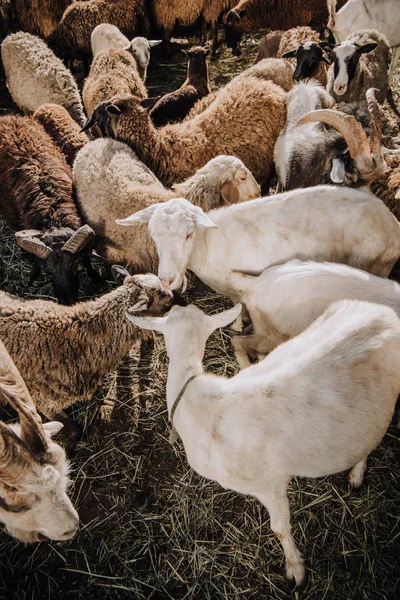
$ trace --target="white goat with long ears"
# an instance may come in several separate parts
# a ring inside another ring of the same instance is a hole
[[[231,379],[203,373],[202,361],[207,338],[216,328],[227,325],[237,317],[241,309],[240,305],[217,315],[208,316],[193,305],[184,308],[176,307],[163,318],[129,317],[136,326],[163,332],[170,362],[167,385],[167,403],[169,416],[184,445],[189,464],[200,474],[240,493],[253,495],[263,503],[270,515],[271,527],[281,542],[285,555],[287,577],[300,586],[305,582],[304,562],[291,534],[287,486],[293,476],[322,477],[351,468],[350,483],[355,488],[362,484],[368,454],[379,444],[390,422],[400,388],[400,321],[392,309],[369,303],[345,301],[333,305],[300,336],[280,346],[263,361],[242,371]]]
[[[256,277],[242,273],[233,273],[240,294],[241,302],[245,305],[251,320],[250,333],[236,336],[232,340],[240,367],[244,368],[250,365],[249,355],[254,358],[268,354],[280,344],[302,332],[334,302],[342,300],[360,300],[390,306],[400,317],[400,285],[394,281],[375,276],[350,266],[336,263],[306,261],[296,260],[270,267]]]
[[[368,192],[342,187],[319,186],[312,188],[296,190],[270,197],[258,199],[204,213],[201,209],[180,198],[154,205],[122,220],[117,220],[118,224],[128,226],[137,222],[148,223],[149,231],[156,245],[159,256],[159,276],[165,285],[174,290],[184,283],[186,269],[190,269],[205,283],[218,292],[240,301],[232,270],[259,273],[269,266],[297,258],[323,261],[344,262],[382,276],[388,276],[400,254],[400,225],[380,200]]]
[[[0,421],[0,519],[12,536],[26,543],[41,541],[44,537],[56,540],[66,540],[72,538],[77,530],[79,518],[66,492],[68,481],[68,463],[63,449],[50,439],[63,427],[61,423],[55,421],[43,424],[24,382],[1,340],[0,343],[0,400],[7,399],[19,415],[20,423],[8,425]]]

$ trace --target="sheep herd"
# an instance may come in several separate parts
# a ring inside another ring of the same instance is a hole
[[[0,396],[18,412],[18,423],[0,422],[0,519],[13,537],[24,542],[71,539],[78,530],[79,517],[67,493],[69,464],[83,431],[65,410],[89,399],[136,343],[148,339],[147,330],[162,332],[169,361],[166,398],[172,443],[181,438],[189,465],[199,474],[239,493],[254,496],[265,506],[284,553],[287,579],[300,588],[307,581],[304,560],[292,536],[287,488],[292,477],[324,477],[349,469],[350,487],[361,487],[368,457],[382,439],[394,415],[400,388],[400,285],[396,282],[400,252],[400,139],[398,123],[384,104],[389,99],[398,115],[391,87],[400,53],[400,22],[395,0],[361,0],[335,1],[190,0],[183,2],[131,0],[46,1],[27,7],[18,0],[0,0],[1,55],[8,90],[16,107],[14,113],[0,117],[0,212],[32,265],[31,284],[42,272],[51,282],[56,300],[23,299],[0,290]],[[152,47],[170,54],[173,27],[198,24],[200,44],[187,50],[187,77],[180,89],[150,98],[146,83]],[[219,89],[209,87],[207,29],[212,28],[211,58],[217,56],[220,23],[224,23],[226,43],[239,53],[241,35],[272,28],[261,40],[257,61]],[[206,373],[202,364],[207,340],[216,328],[227,327],[239,371],[231,378]],[[193,304],[185,305],[177,291],[189,292],[194,277],[235,304],[232,308],[209,315]],[[109,274],[119,286],[95,299],[79,301],[80,281],[87,276],[99,288]],[[51,439],[63,426],[68,436],[66,450]],[[73,75],[82,60],[85,73],[83,85]]]

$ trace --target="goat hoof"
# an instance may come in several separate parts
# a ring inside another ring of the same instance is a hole
[[[307,572],[304,566],[304,562],[301,560],[295,563],[287,564],[286,575],[290,589],[302,589],[306,586],[307,582]]]

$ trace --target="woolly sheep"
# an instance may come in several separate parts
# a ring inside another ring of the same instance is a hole
[[[61,306],[53,302],[41,300],[23,300],[0,291],[0,336],[26,383],[39,411],[66,424],[70,435],[68,454],[73,450],[81,429],[63,413],[64,409],[77,402],[89,400],[106,375],[114,369],[140,336],[140,332],[125,319],[126,311],[146,311],[150,314],[160,314],[172,304],[172,293],[163,289],[159,279],[154,275],[138,275],[131,277],[120,267],[113,267],[114,276],[123,281],[123,285],[97,299],[79,303],[71,307]]]
[[[78,155],[74,165],[73,175],[81,214],[94,230],[96,234],[95,249],[110,262],[122,264],[137,272],[156,272],[158,264],[157,252],[146,227],[142,226],[139,230],[119,227],[115,222],[118,217],[127,216],[133,212],[180,195],[207,210],[226,204],[244,201],[259,196],[259,187],[249,171],[238,158],[226,156],[220,156],[213,159],[186,181],[167,190],[144,164],[140,162],[133,152],[126,144],[110,139],[100,139],[87,145]]]
[[[251,364],[247,356],[266,355],[281,343],[301,333],[334,302],[341,300],[360,300],[390,306],[400,317],[400,285],[393,281],[375,276],[350,266],[331,263],[293,260],[287,263],[270,267],[258,276],[253,276],[242,273],[234,273],[237,287],[240,291],[240,297],[250,316],[252,324],[250,335],[239,335],[234,338],[233,342],[240,367],[244,368]]]
[[[161,97],[152,108],[150,112],[150,116],[154,124],[158,127],[183,120],[198,100],[210,94],[210,90],[208,80],[208,71],[206,59],[209,51],[201,47],[196,46],[185,52],[189,58],[187,68],[187,78],[180,88]]]
[[[43,104],[48,103],[58,104],[65,107],[70,114],[80,125],[84,125],[85,119],[81,98],[75,81],[71,73],[40,38],[24,32],[18,32],[7,37],[1,45],[1,54],[6,76],[7,86],[14,101],[24,112],[32,113]]]
[[[34,112],[33,117],[37,120],[59,148],[65,157],[68,164],[71,168],[77,154],[81,148],[88,143],[89,139],[85,133],[81,132],[81,128],[71,117],[64,107],[54,104],[44,104]]]
[[[374,29],[365,29],[352,34],[343,42],[333,48],[332,56],[333,64],[328,73],[327,89],[337,101],[350,102],[364,102],[366,91],[372,87],[379,89],[377,99],[381,103],[386,99],[389,83],[387,69],[387,65],[389,57],[389,45],[385,36]]]
[[[400,254],[400,225],[380,200],[368,192],[344,187],[318,186],[313,188],[302,189],[213,210],[206,214],[199,208],[182,199],[174,199],[162,204],[154,205],[123,220],[116,221],[120,225],[131,226],[138,222],[147,223],[151,235],[156,245],[159,258],[158,275],[165,285],[174,290],[185,282],[185,273],[188,268],[215,291],[240,301],[240,295],[231,272],[236,270],[255,273],[259,273],[269,266],[297,258],[322,261],[343,262],[381,276],[388,276]]]
[[[39,0],[34,1],[18,0],[12,0],[13,4],[14,16],[19,30],[34,34],[44,38],[50,35],[61,19],[65,10],[74,0]]]
[[[146,81],[147,70],[150,60],[150,52],[151,48],[161,43],[162,40],[148,40],[143,37],[136,37],[131,40],[124,36],[116,26],[108,23],[102,23],[95,27],[91,35],[91,45],[93,57],[103,50],[111,48],[119,48],[131,52],[136,60],[139,74],[143,81]]]
[[[255,62],[255,64],[266,58],[276,58],[280,43],[281,38],[284,31],[282,30],[276,30],[270,32],[262,37],[260,43],[258,53]]]
[[[68,478],[68,463],[63,449],[50,438],[62,428],[62,423],[52,422],[43,424],[25,384],[19,372],[2,342],[0,340],[0,400],[6,399],[18,413],[20,423],[6,424],[0,421],[0,521],[4,523],[8,532],[14,537],[25,543],[41,541],[44,537],[59,541],[70,539],[75,535],[80,519],[67,494]]]
[[[325,51],[331,49],[330,44],[322,43],[319,33],[308,27],[295,27],[283,33],[281,39],[277,54],[277,56],[289,60],[295,69],[293,77],[295,81],[312,78],[318,81],[325,87],[327,83],[327,79],[328,65],[332,64]]]
[[[148,114],[135,97],[113,98],[111,104],[100,105],[96,110],[97,114],[92,123],[111,115],[106,131],[111,132],[111,136],[130,145],[139,157],[166,186],[181,182],[192,175],[212,158],[221,154],[234,155],[241,159],[260,184],[268,184],[271,176],[273,147],[286,119],[285,93],[282,89],[269,81],[251,76],[234,80],[219,92],[209,108],[190,120],[166,126],[156,130]]]
[[[354,489],[362,484],[368,456],[381,441],[391,420],[400,388],[400,321],[392,309],[365,302],[343,301],[334,304],[302,334],[280,346],[261,362],[249,367],[230,379],[205,373],[202,363],[206,341],[213,331],[232,322],[241,310],[240,305],[222,313],[208,316],[195,306],[176,307],[163,318],[144,318],[128,316],[135,325],[163,333],[170,362],[167,383],[167,405],[169,418],[182,440],[189,464],[200,475],[216,481],[225,488],[256,497],[269,512],[271,528],[281,543],[285,556],[287,578],[300,587],[305,583],[306,575],[303,558],[294,541],[290,525],[290,508],[286,490],[292,477],[325,477],[350,468],[349,481]]]

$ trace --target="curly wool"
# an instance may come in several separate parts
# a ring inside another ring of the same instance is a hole
[[[131,94],[143,99],[148,97],[147,90],[139,74],[136,61],[130,52],[117,48],[111,48],[102,51],[96,55],[92,63],[89,75],[85,82],[83,90],[83,98],[85,107],[88,115],[92,114],[95,107],[101,102],[110,99],[116,94],[126,95]]]
[[[61,19],[65,10],[74,0],[13,0],[16,19],[20,30],[46,38],[54,29]]]
[[[37,37],[25,32],[19,32],[10,35],[4,40],[1,46],[1,54],[6,76],[7,86],[15,103],[25,112],[32,113],[43,104],[50,103],[58,104],[65,107],[70,114],[79,124],[84,125],[85,119],[81,98],[75,80],[72,75],[59,58],[54,55],[45,42]]]
[[[314,42],[317,44],[321,42],[320,34],[307,26],[293,27],[287,31],[283,32],[277,53],[277,57],[280,58],[286,53],[297,49],[298,47],[306,42]],[[327,83],[328,66],[325,62],[320,61],[317,69],[312,76],[312,78],[320,82],[325,87]],[[296,65],[296,58],[288,58],[286,59],[295,69]]]
[[[125,279],[124,284],[113,291],[95,300],[79,303],[71,307],[60,305],[54,302],[41,300],[23,300],[0,291],[0,337],[24,379],[39,411],[50,417],[79,401],[89,400],[106,375],[116,366],[141,335],[140,331],[126,318],[126,314],[133,305],[142,299],[150,302],[147,314],[160,314],[163,297],[158,290],[142,286],[133,276]]]
[[[115,128],[116,138],[130,145],[140,158],[166,186],[181,182],[192,175],[212,158],[219,155],[234,155],[241,159],[259,183],[268,183],[272,169],[272,160],[274,144],[285,123],[286,115],[286,95],[283,89],[272,83],[255,77],[248,76],[237,78],[217,93],[216,98],[207,109],[192,119],[158,129],[154,127],[148,114],[134,97],[116,98],[115,103],[122,111]]]
[[[32,115],[37,120],[59,148],[69,164],[71,168],[77,154],[82,147],[88,143],[89,139],[87,135],[81,131],[80,127],[71,117],[64,107],[53,104],[44,104]]]
[[[72,173],[63,155],[40,125],[33,118],[11,115],[0,118],[0,188],[2,192],[0,203],[1,210],[8,224],[13,230],[30,229],[46,229],[50,226],[76,229],[81,226],[82,222],[73,198]]]
[[[396,218],[400,221],[400,198],[395,198],[396,194],[400,194],[400,156],[396,155],[390,156],[390,155],[385,158],[389,168],[386,173],[380,178],[372,183],[371,187],[371,191],[382,200]]]

